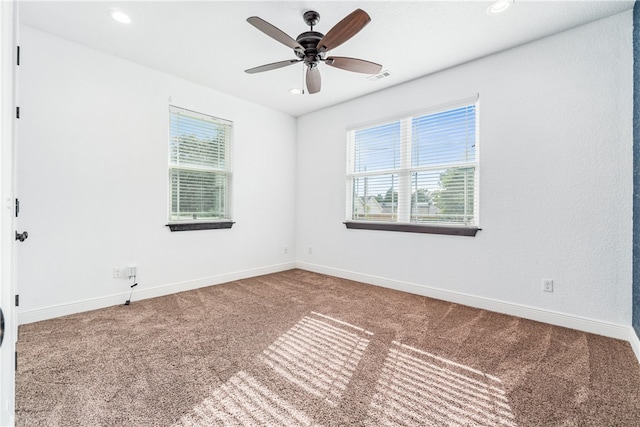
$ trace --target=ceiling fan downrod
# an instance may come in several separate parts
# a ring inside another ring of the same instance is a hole
[[[314,11],[306,11],[303,16],[304,22],[310,27],[310,31],[304,32],[299,35],[295,40],[304,48],[304,52],[298,49],[294,49],[295,54],[302,60],[303,60],[306,66],[310,68],[316,67],[320,61],[324,59],[325,54],[318,52],[317,46],[324,36],[324,34],[314,31],[313,28],[320,20],[320,16],[318,12]]]

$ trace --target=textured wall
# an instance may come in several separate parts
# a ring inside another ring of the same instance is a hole
[[[634,85],[633,94],[634,98],[633,117],[633,152],[634,166],[633,173],[634,179],[633,204],[633,304],[632,324],[639,337],[640,335],[640,5],[637,1],[634,6],[633,15],[633,66],[634,74],[633,79]]]
[[[631,325],[632,219],[632,15],[631,11],[593,23],[299,118],[298,125],[297,260],[315,265],[404,282],[624,325]],[[475,238],[466,237],[345,229],[346,169],[345,128],[472,96],[479,93],[480,177],[480,231]],[[542,293],[542,279],[554,279],[554,293]]]

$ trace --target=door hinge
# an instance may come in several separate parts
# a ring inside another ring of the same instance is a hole
[[[19,296],[17,293],[15,296],[15,306],[18,307],[19,305]]]
[[[19,216],[20,204],[19,199],[16,198],[15,201],[15,217],[17,218]]]
[[[17,66],[20,66],[20,46],[17,46]]]
[[[19,119],[20,117],[20,107],[16,107],[16,118]]]

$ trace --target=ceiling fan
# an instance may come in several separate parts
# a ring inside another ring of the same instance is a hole
[[[308,11],[303,14],[304,22],[310,26],[310,31],[303,32],[295,40],[273,25],[256,16],[251,17],[246,20],[259,30],[281,43],[293,49],[297,59],[285,60],[260,66],[245,70],[246,73],[252,74],[282,68],[296,63],[303,62],[307,68],[306,75],[306,85],[309,93],[313,94],[319,92],[321,88],[321,77],[317,66],[322,62],[330,66],[354,72],[369,74],[376,74],[381,71],[382,65],[372,62],[356,58],[333,56],[327,56],[327,52],[344,43],[365,27],[372,20],[364,10],[358,9],[348,15],[328,31],[326,35],[313,31],[313,27],[319,22],[320,16],[318,12]]]

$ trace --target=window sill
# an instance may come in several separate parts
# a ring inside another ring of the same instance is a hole
[[[177,231],[192,231],[197,230],[220,229],[230,229],[235,222],[229,221],[220,221],[218,222],[206,222],[184,223],[171,223],[167,225],[172,232]]]
[[[380,223],[352,221],[343,222],[345,223],[347,229],[356,229],[377,230],[386,231],[407,232],[418,233],[437,234],[452,235],[469,236],[474,237],[481,228],[475,227],[455,226],[427,225],[403,223]]]

